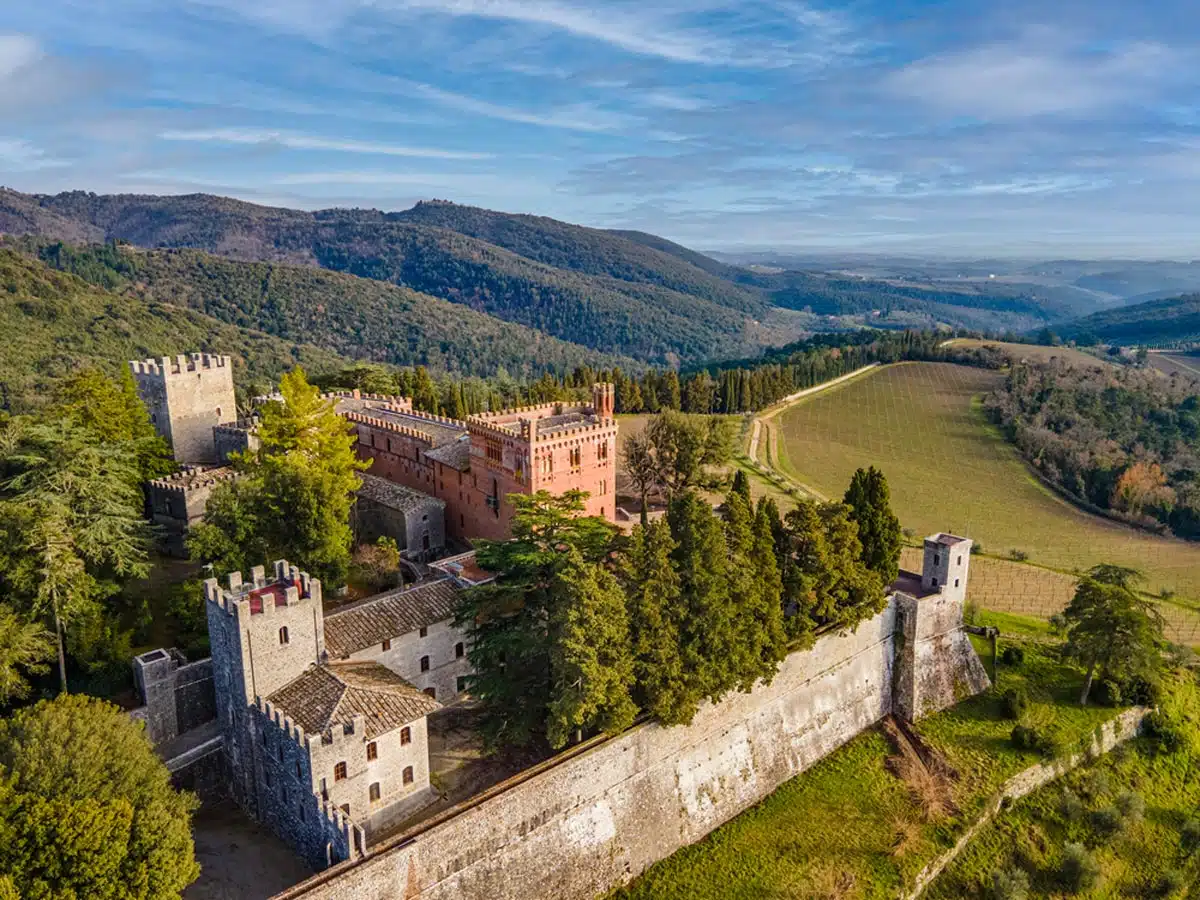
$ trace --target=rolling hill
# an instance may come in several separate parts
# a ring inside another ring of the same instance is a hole
[[[187,350],[232,354],[237,384],[250,389],[275,383],[281,373],[300,363],[313,374],[337,371],[350,362],[336,353],[307,344],[290,342],[259,332],[225,323],[192,309],[111,293],[70,274],[54,271],[38,260],[0,246],[0,331],[5,335],[0,356],[0,406],[14,413],[36,408],[52,396],[56,383],[80,367],[97,366],[114,373],[130,359],[171,355]]]
[[[502,367],[517,377],[535,377],[544,372],[564,372],[581,365],[600,368],[618,365],[636,371],[640,364],[627,357],[597,352],[444,300],[384,282],[296,264],[239,261],[195,250],[142,250],[126,245],[76,248],[27,238],[15,242],[56,268],[72,272],[94,283],[151,302],[164,302],[197,310],[231,325],[259,330],[289,341],[310,343],[349,358],[400,365],[425,365],[437,370],[468,375],[491,375]]]
[[[1160,299],[1098,313],[1076,320],[1062,327],[1060,331],[1064,337],[1124,345],[1165,346],[1200,340],[1200,294],[1194,293],[1166,299]]]

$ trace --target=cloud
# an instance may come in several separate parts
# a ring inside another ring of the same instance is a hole
[[[509,122],[586,132],[602,132],[618,130],[637,122],[632,117],[607,111],[585,104],[579,104],[538,112],[519,109],[468,96],[426,84],[411,84],[407,89],[410,94],[453,109]]]
[[[452,160],[477,160],[493,158],[491,153],[451,150],[332,138],[268,130],[222,128],[207,130],[167,130],[158,135],[162,140],[184,142],[208,142],[241,145],[267,145],[293,149]]]
[[[39,60],[43,55],[39,43],[30,36],[18,34],[0,34],[0,82],[6,80],[9,76]]]
[[[50,168],[69,166],[69,162],[51,157],[44,151],[26,140],[0,137],[0,168],[12,171],[35,171]]]
[[[1071,46],[1060,34],[1038,31],[1022,40],[990,44],[932,56],[915,62],[887,77],[883,86],[893,94],[913,99],[943,112],[981,119],[1008,120],[1053,114],[1085,114],[1137,100],[1181,62],[1173,50],[1156,42],[1136,42],[1104,51]]]

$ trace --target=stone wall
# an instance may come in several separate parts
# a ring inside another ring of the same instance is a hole
[[[383,650],[378,643],[351,654],[349,658],[358,661],[375,661],[383,665],[420,690],[435,689],[434,698],[444,705],[456,702],[464,686],[460,681],[472,672],[466,653],[466,635],[448,621],[431,623],[425,630],[424,636],[415,631],[392,638],[389,650]],[[422,671],[421,660],[428,657],[429,668]]]
[[[878,616],[861,624],[853,634],[823,636],[811,650],[791,654],[772,683],[704,707],[688,727],[667,728],[648,722],[614,738],[594,740],[498,787],[417,831],[384,841],[363,860],[341,864],[278,896],[311,900],[379,900],[417,897],[432,900],[591,900],[732,818],[892,711],[896,601]]]

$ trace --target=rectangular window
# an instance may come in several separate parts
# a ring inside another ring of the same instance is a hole
[[[297,761],[295,765],[296,776],[297,780],[303,781],[303,770],[301,762]]]
[[[375,802],[380,799],[381,793],[380,783],[376,782],[371,784],[369,788],[369,798],[371,802]]]
[[[334,777],[335,782],[347,779],[347,766],[346,762],[342,761],[335,764]]]
[[[436,699],[436,689],[433,687],[428,687],[423,690],[423,693],[432,699]]]
[[[366,752],[367,760],[370,761],[376,760],[378,756],[377,749],[377,743],[373,741],[368,743]]]
[[[463,642],[458,642],[455,646],[455,658],[463,658],[465,655],[465,646]]]
[[[412,765],[404,768],[402,777],[403,781],[403,784],[408,785],[413,783],[414,779],[414,773]]]
[[[350,810],[351,808],[349,803],[341,805],[341,810],[346,817],[350,817]]]
[[[410,727],[406,726],[400,730],[400,741],[401,745],[407,745],[411,743],[411,731]]]
[[[382,642],[382,652],[388,652],[391,648],[391,640],[389,639]]]
[[[456,688],[457,692],[462,693],[466,691],[467,685],[467,676],[458,676],[456,680]]]
[[[960,579],[956,578],[955,581],[955,586],[957,589],[960,585]]]
[[[419,638],[423,638],[427,637],[428,633],[428,628],[423,626],[419,631]]]
[[[430,670],[430,656],[424,656],[420,658],[420,671],[424,673]]]

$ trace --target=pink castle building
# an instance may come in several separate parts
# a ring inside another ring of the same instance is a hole
[[[614,414],[614,385],[596,384],[591,406],[552,403],[480,414],[463,421],[416,412],[398,403],[341,412],[357,427],[359,457],[372,462],[370,473],[423,492],[446,502],[446,533],[461,540],[480,538],[497,540],[509,537],[513,508],[507,498],[512,494],[531,494],[543,489],[558,495],[575,488],[589,493],[585,513],[615,521],[616,442],[618,427]]]

